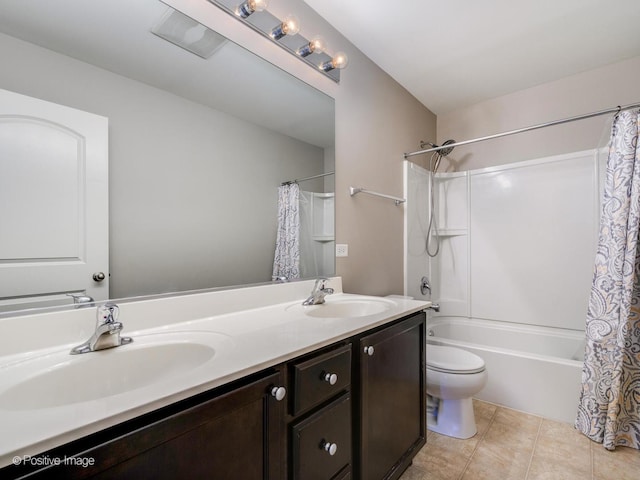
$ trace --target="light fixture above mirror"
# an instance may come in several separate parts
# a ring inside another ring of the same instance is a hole
[[[300,23],[297,17],[291,14],[284,18],[279,19],[267,10],[268,4],[267,0],[208,0],[213,4],[281,47],[297,58],[309,65],[319,72],[339,83],[340,79],[340,70],[346,66],[348,62],[346,54],[339,52],[332,56],[327,51],[326,41],[318,35],[310,40],[299,34]]]

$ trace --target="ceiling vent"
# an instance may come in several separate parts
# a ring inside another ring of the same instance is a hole
[[[151,29],[152,33],[204,59],[208,59],[229,40],[187,16],[175,10],[170,8],[163,16],[156,26]]]

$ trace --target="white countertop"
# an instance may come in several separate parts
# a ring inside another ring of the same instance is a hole
[[[388,301],[388,309],[381,313],[351,318],[316,318],[308,315],[309,310],[323,306],[302,308],[301,303],[311,290],[314,281],[277,285],[270,285],[120,304],[120,320],[124,325],[123,335],[131,336],[141,345],[155,334],[167,334],[167,339],[186,334],[191,338],[216,338],[220,346],[213,358],[201,367],[191,369],[186,373],[111,396],[62,405],[37,407],[38,399],[30,399],[16,405],[1,401],[4,393],[29,378],[29,362],[45,362],[51,358],[60,358],[67,362],[78,361],[82,357],[102,355],[106,362],[126,346],[74,356],[68,355],[70,348],[86,340],[91,334],[95,325],[95,308],[0,319],[0,423],[2,430],[0,437],[0,467],[11,464],[14,457],[35,456],[50,449],[202,392],[206,391],[405,316],[425,309],[431,303],[401,298],[369,297],[342,293],[340,277],[330,280],[335,293],[326,297],[327,304],[355,300]],[[100,382],[99,375],[80,375],[75,381],[79,390],[87,382]]]

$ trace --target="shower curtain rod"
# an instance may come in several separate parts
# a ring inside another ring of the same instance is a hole
[[[297,183],[309,180],[326,176],[335,174],[334,170],[333,172],[329,172],[312,176],[307,177],[299,179],[295,179],[290,181],[286,181],[281,183],[281,186],[289,185],[295,183]]]
[[[640,102],[634,104],[626,105],[581,115],[544,123],[504,132],[474,139],[447,144],[404,154],[405,159],[410,157],[444,149],[470,144],[511,135],[562,124],[612,113],[617,113],[626,110],[640,107]]]

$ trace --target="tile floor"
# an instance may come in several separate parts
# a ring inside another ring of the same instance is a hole
[[[579,433],[571,425],[520,412],[488,403],[474,400],[474,408],[479,432],[473,437],[466,440],[455,439],[429,431],[426,445],[413,460],[413,465],[406,470],[400,480],[640,480],[640,450],[621,447],[611,452]]]

